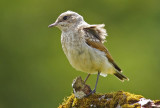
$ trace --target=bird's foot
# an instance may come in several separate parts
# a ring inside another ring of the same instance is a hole
[[[95,93],[96,91],[96,89],[93,90],[88,94],[84,97],[88,97],[90,95]]]

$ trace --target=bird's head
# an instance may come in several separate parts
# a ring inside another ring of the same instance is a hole
[[[52,24],[47,27],[52,27],[56,26],[57,27],[61,30],[71,29],[69,28],[74,27],[76,26],[84,21],[82,16],[75,12],[71,11],[68,11],[63,13],[56,19],[58,20],[54,21],[56,22]]]

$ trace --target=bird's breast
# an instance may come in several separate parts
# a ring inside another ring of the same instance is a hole
[[[87,65],[91,65],[90,56],[89,52],[84,40],[80,37],[75,36],[75,34],[62,34],[61,38],[62,48],[71,65],[78,70],[84,71],[90,67],[90,66]]]
[[[83,47],[82,49],[83,42],[81,38],[77,36],[75,35],[77,34],[71,33],[64,33],[66,34],[62,33],[61,37],[61,41],[62,47],[63,50],[66,55],[66,56],[73,55],[73,56],[79,54],[81,54],[83,51]]]

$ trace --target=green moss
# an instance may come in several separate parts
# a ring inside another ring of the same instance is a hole
[[[71,108],[72,106],[73,101],[74,103],[74,99],[76,99],[73,93],[71,96],[67,97],[68,98],[63,100],[65,101],[61,104],[63,105],[61,105],[57,108]]]
[[[73,108],[71,107],[80,108],[105,108],[105,107],[109,108],[113,108],[119,105],[123,108],[140,108],[140,104],[136,103],[141,99],[139,98],[144,98],[143,96],[139,95],[132,94],[127,92],[120,91],[116,92],[103,94],[99,94],[99,93],[91,95],[88,97],[87,97],[80,99],[75,98],[74,94],[73,94],[64,101],[58,108]],[[159,103],[160,101],[160,100],[154,101],[156,104],[156,102]]]
[[[160,100],[154,100],[155,105],[156,104],[160,104]]]

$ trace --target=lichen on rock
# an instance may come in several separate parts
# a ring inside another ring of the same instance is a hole
[[[139,95],[137,95],[122,91],[119,91],[117,92],[102,94],[99,93],[91,95],[87,97],[85,97],[81,99],[76,98],[74,94],[72,94],[57,108],[152,108],[152,107],[156,108],[160,108],[160,100],[153,101],[145,99],[143,96]],[[143,101],[147,102],[145,103],[141,102]],[[144,104],[141,104],[142,103]]]
[[[145,99],[143,96],[139,95],[132,94],[128,92],[121,91],[109,93],[101,94],[103,93],[98,93],[92,94],[88,96],[86,95],[89,94],[91,90],[89,85],[86,85],[82,79],[80,78],[82,77],[78,77],[73,81],[72,85],[73,89],[73,93],[67,98],[65,100],[58,108],[160,108],[160,100],[157,100],[153,101],[149,99]]]

